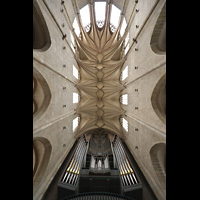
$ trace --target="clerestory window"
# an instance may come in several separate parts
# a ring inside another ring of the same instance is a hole
[[[78,93],[73,92],[73,103],[78,103],[79,99],[79,97]]]
[[[119,9],[114,5],[112,5],[111,14],[110,23],[111,31],[114,32],[118,26],[119,22],[120,13],[121,13],[120,9]]]
[[[105,23],[106,7],[106,2],[95,2],[95,6],[94,7],[96,23],[99,29],[103,27]],[[82,24],[86,31],[87,32],[91,31],[90,30],[91,24],[90,15],[90,11],[88,3],[87,5],[80,9],[80,13]],[[110,19],[110,28],[112,32],[115,32],[119,24],[120,14],[121,14],[121,10],[116,7],[116,6],[112,4],[111,14]],[[73,27],[75,30],[76,35],[79,37],[80,33],[80,31],[77,20],[75,17],[73,24]],[[120,31],[120,33],[121,37],[122,37],[125,31],[127,25],[126,20],[124,17]]]
[[[124,54],[126,55],[129,49],[129,33],[128,33],[125,39],[125,50]]]
[[[74,44],[75,44],[73,35],[72,34],[70,30],[70,35],[71,43],[71,47],[74,53],[75,53]]]
[[[124,129],[128,132],[128,121],[123,118],[121,118],[121,122]]]
[[[73,64],[73,76],[77,79],[79,79],[79,74],[77,69]]]
[[[82,22],[83,27],[87,28],[86,29],[86,31],[87,33],[90,29],[86,26],[89,26],[90,22],[90,15],[89,6],[88,5],[84,6],[81,10],[80,8],[80,14]]]
[[[124,80],[128,77],[128,66],[126,66],[124,70],[122,72],[121,78],[122,82]]]
[[[73,133],[78,126],[79,121],[79,117],[76,117],[73,121]]]
[[[73,23],[73,27],[75,32],[77,36],[78,38],[80,34],[80,29],[76,18],[75,18]]]
[[[106,2],[95,2],[95,13],[96,21],[98,28],[102,28],[105,22],[106,5]]]
[[[128,105],[128,94],[125,94],[121,96],[121,103],[125,105]]]
[[[127,24],[125,18],[124,18],[121,26],[120,33],[121,37],[122,37],[125,31]]]

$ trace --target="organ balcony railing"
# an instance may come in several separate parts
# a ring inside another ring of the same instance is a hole
[[[86,136],[82,135],[74,146],[69,156],[69,160],[61,177],[58,183],[58,200],[72,195],[76,195],[80,193],[91,192],[113,192],[132,198],[136,200],[142,200],[142,184],[139,178],[134,169],[132,162],[132,158],[119,137],[115,134],[113,142],[110,142],[108,136],[98,133],[91,136],[90,142],[87,142],[85,137]],[[86,168],[86,160],[84,166],[84,161],[87,157],[89,162]],[[112,156],[114,163],[113,163],[109,156]]]
[[[102,192],[90,192],[86,193],[83,193],[75,195],[70,196],[62,199],[63,200],[74,200],[72,199],[77,200],[94,200],[98,199],[103,200],[133,200],[135,199],[131,198],[121,195],[112,193]]]

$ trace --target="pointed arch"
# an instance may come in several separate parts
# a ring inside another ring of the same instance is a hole
[[[164,74],[159,80],[155,86],[155,87],[152,93],[151,100],[152,106],[156,114],[163,123],[166,124],[166,74]]]
[[[36,0],[34,0],[33,3],[33,49],[39,51],[45,51],[50,48],[51,42],[49,31],[42,13]]]
[[[162,9],[158,18],[155,26],[153,31],[150,43],[152,51],[157,54],[162,54],[166,53],[166,3],[165,3]]]
[[[35,120],[39,118],[47,109],[50,103],[51,99],[51,92],[49,86],[47,82],[40,72],[34,67],[33,68],[33,119]]]
[[[36,187],[38,188],[44,176],[44,174],[46,170],[47,169],[51,154],[52,150],[52,147],[50,143],[46,138],[41,137],[37,137],[33,139],[33,189],[36,189]],[[35,184],[36,183],[38,184]]]
[[[165,188],[166,186],[166,144],[164,143],[155,143],[150,150],[150,156],[152,164],[157,176],[158,180],[160,181],[161,187]]]

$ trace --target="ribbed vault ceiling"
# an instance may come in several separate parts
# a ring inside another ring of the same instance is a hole
[[[80,101],[76,110],[80,117],[80,123],[78,129],[78,135],[96,128],[103,128],[115,133],[119,134],[121,133],[120,116],[125,112],[122,108],[120,101],[120,94],[124,87],[120,82],[121,68],[125,60],[123,48],[124,42],[127,34],[127,30],[121,38],[120,34],[120,30],[124,16],[120,15],[119,25],[114,33],[111,31],[110,24],[111,11],[112,5],[111,1],[107,1],[106,6],[106,10],[105,21],[103,27],[99,28],[95,19],[95,12],[94,3],[90,2],[89,6],[90,14],[90,19],[91,25],[88,33],[82,25],[80,15],[78,15],[77,19],[80,29],[80,36],[78,37],[74,31],[73,36],[75,41],[76,51],[76,59],[80,69],[80,79],[77,83],[76,86],[80,93]]]

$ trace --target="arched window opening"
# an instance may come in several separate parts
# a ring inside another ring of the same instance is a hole
[[[73,103],[78,103],[79,101],[79,97],[78,93],[73,92]]]
[[[128,67],[127,65],[123,71],[122,70],[121,81],[125,80],[128,76]]]
[[[80,34],[80,29],[76,18],[75,18],[73,23],[73,27],[76,35],[77,35],[78,38]]]
[[[79,73],[76,67],[73,65],[73,76],[77,79],[79,79]]]
[[[74,45],[74,38],[70,30],[70,38],[73,45]]]
[[[89,32],[90,28],[90,22],[91,24],[90,19],[90,12],[88,4],[81,9],[80,10],[80,14],[82,22],[83,27],[85,28],[86,32]]]
[[[128,121],[126,119],[122,118],[121,119],[121,123],[123,128],[128,132]]]
[[[121,96],[121,103],[125,105],[128,105],[128,94],[125,94]]]
[[[118,27],[120,14],[121,13],[120,9],[119,9],[114,5],[112,5],[111,13],[110,22],[110,27],[112,32],[115,32],[116,28]]]
[[[124,17],[120,31],[120,33],[121,37],[122,37],[125,31],[127,25],[126,20]]]
[[[162,54],[166,52],[166,4],[165,4],[162,9],[160,14],[158,18],[152,34],[151,40],[150,44],[153,51],[158,54]]]
[[[124,54],[126,55],[129,49],[129,33],[128,33],[125,39],[124,49],[125,48]]]
[[[50,47],[51,43],[49,32],[44,18],[40,9],[36,1],[34,1],[33,4],[33,49],[36,50],[41,51],[45,51]]]
[[[96,23],[98,27],[98,28],[102,28],[105,22],[106,6],[106,2],[95,2],[95,13]]]
[[[73,132],[75,132],[76,128],[77,128],[79,123],[80,117],[76,117],[73,121]]]
[[[75,47],[74,49],[75,43],[74,38],[70,30],[70,34],[71,44],[71,48],[75,54]]]

